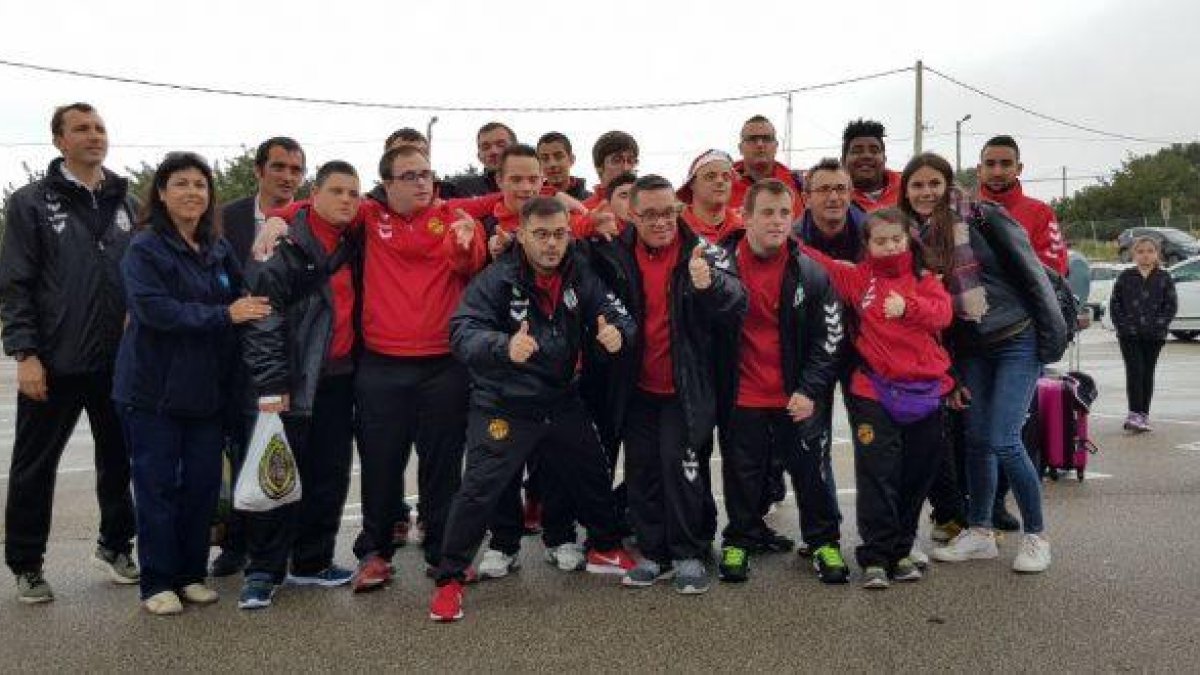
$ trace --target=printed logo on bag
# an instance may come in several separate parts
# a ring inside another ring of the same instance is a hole
[[[872,444],[875,438],[875,433],[872,425],[865,423],[858,425],[856,431],[856,435],[860,444],[864,445],[868,445]]]
[[[510,431],[509,423],[505,420],[500,418],[493,418],[488,425],[488,431],[489,435],[493,440],[502,441],[508,438]]]
[[[431,218],[428,222],[427,229],[430,233],[436,236],[441,236],[445,231],[445,225],[439,218]]]
[[[297,487],[297,468],[293,458],[281,433],[274,433],[268,442],[258,467],[258,474],[259,484],[265,495],[271,500],[279,500],[287,496]]]

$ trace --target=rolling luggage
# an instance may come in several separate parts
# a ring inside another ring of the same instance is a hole
[[[1079,369],[1079,348],[1077,340],[1072,346],[1069,361],[1070,370],[1066,374],[1048,373],[1038,380],[1034,402],[1035,412],[1030,423],[1036,425],[1036,432],[1030,431],[1038,443],[1038,457],[1035,461],[1043,475],[1047,475],[1053,480],[1057,480],[1060,473],[1074,470],[1079,481],[1084,481],[1089,455],[1097,452],[1098,448],[1090,438],[1089,419],[1090,408],[1098,394],[1094,379]]]

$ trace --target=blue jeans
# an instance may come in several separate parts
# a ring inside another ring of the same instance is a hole
[[[193,583],[202,583],[207,574],[210,523],[217,503],[220,485],[223,430],[220,416],[194,419],[163,415],[122,405],[119,410],[132,459],[132,476],[137,526],[137,554],[141,570],[140,589],[143,600],[163,591],[176,590]]]
[[[964,382],[971,394],[971,404],[966,413],[966,473],[970,495],[968,521],[970,525],[991,528],[993,508],[1000,464],[1008,476],[1021,516],[1025,533],[1039,533],[1044,529],[1040,478],[1022,443],[1021,432],[1042,368],[1036,357],[1036,337],[1032,328],[1027,328],[1019,334],[999,344],[991,346],[984,354],[965,357],[961,363]]]

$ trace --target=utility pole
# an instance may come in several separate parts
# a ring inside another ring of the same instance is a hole
[[[1062,198],[1065,200],[1067,197],[1067,168],[1064,164],[1062,167]]]
[[[433,141],[432,130],[433,126],[440,120],[436,115],[430,118],[427,124],[426,135],[426,139],[430,149],[430,153],[432,154],[432,139]]]
[[[922,151],[923,145],[923,132],[924,128],[923,117],[923,61],[917,60],[915,68],[915,118],[913,142],[913,156],[919,155]]]
[[[955,134],[956,140],[956,161],[955,168],[956,176],[961,173],[961,139],[962,125],[971,119],[972,115],[968,114],[955,122],[956,130]]]
[[[793,144],[792,140],[793,128],[793,93],[789,92],[786,96],[787,104],[787,110],[785,126],[785,155],[787,159],[787,166],[792,167],[792,148]]]

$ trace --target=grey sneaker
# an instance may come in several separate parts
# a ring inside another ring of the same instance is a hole
[[[102,546],[97,546],[93,558],[95,566],[108,574],[109,578],[115,583],[123,585],[138,584],[140,577],[140,571],[128,553],[120,553],[112,551]]]
[[[50,586],[44,578],[42,572],[38,571],[24,573],[16,575],[17,590],[17,599],[24,604],[37,604],[46,603],[54,600],[54,595]]]
[[[898,561],[894,567],[892,577],[895,581],[902,582],[912,582],[919,581],[923,575],[917,564],[910,557],[905,557]]]
[[[675,590],[681,594],[701,594],[707,592],[710,584],[710,580],[704,565],[699,559],[676,560],[674,564],[676,571],[674,582]]]
[[[882,567],[874,566],[866,568],[863,573],[862,587],[866,589],[887,589],[890,585],[886,570]]]
[[[656,581],[666,579],[672,576],[676,572],[670,566],[664,567],[649,559],[641,559],[635,568],[627,572],[622,579],[622,586],[634,588],[651,587]]]

